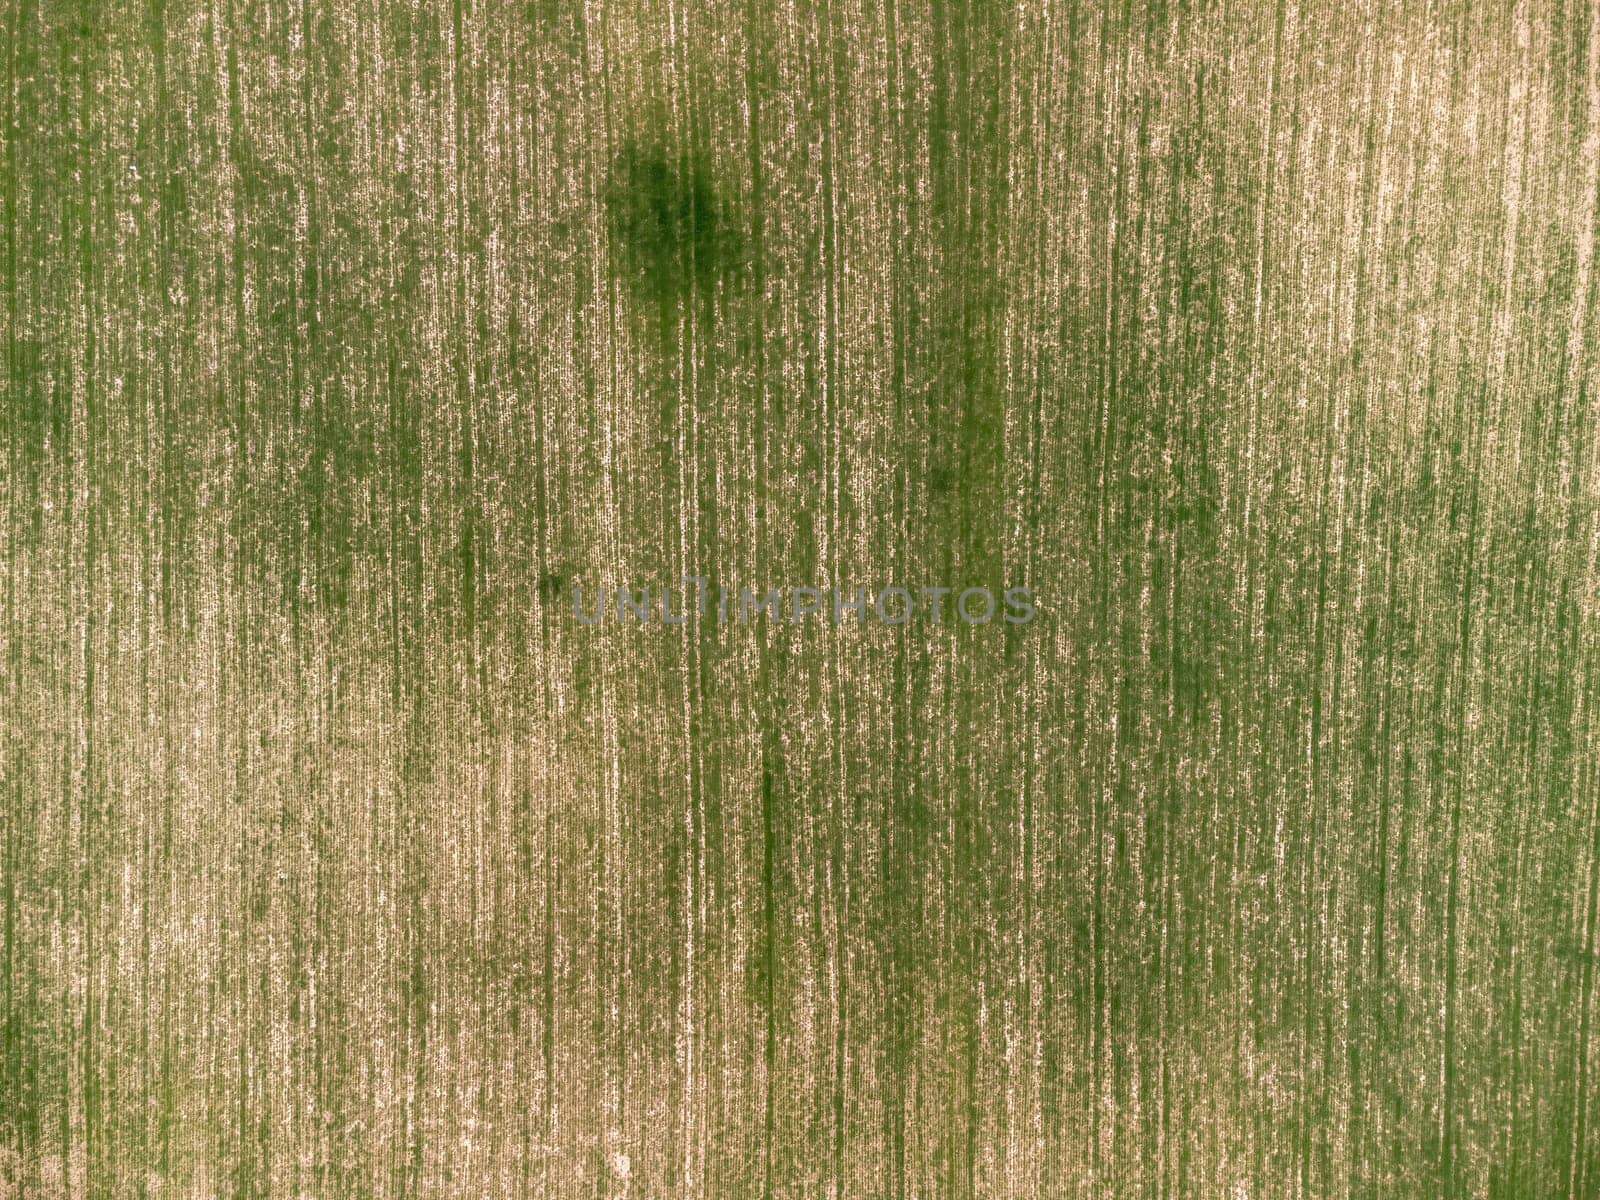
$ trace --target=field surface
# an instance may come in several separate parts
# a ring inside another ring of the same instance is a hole
[[[1078,0],[0,0],[0,1196],[7,1200],[1180,1200],[1596,1200],[1600,1187],[1600,5],[1580,1]],[[820,588],[820,616],[716,620],[718,591]],[[686,575],[708,580],[709,610],[680,625],[618,617],[616,587],[694,603]],[[964,588],[1031,588],[1035,619],[967,624],[953,608]],[[869,598],[902,586],[920,607],[904,624],[882,621]],[[954,588],[934,622],[918,588]],[[869,603],[832,619],[833,588]]]

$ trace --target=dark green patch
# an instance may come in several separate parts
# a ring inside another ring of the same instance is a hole
[[[634,294],[666,304],[677,304],[696,291],[708,290],[717,276],[734,264],[736,243],[706,164],[690,153],[630,140],[613,160],[605,196],[609,237],[615,269]]]
[[[542,603],[550,603],[559,599],[565,591],[566,585],[566,578],[564,574],[558,571],[550,571],[541,576],[537,584],[537,593]]]

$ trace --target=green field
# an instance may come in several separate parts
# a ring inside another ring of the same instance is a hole
[[[1600,5],[1574,0],[1126,0],[528,0],[2,0],[4,234],[0,350],[0,1200],[567,1200],[1595,1200],[1600,1192],[1600,381]],[[731,589],[1031,588],[1037,620],[579,622],[573,590],[677,586],[685,574]]]

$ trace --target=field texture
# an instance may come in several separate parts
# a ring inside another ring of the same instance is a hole
[[[1138,0],[1100,5],[1070,0],[0,0],[4,234],[0,272],[0,1196],[8,1200],[524,1200],[1252,1200],[1600,1198],[1600,270],[1600,6],[1588,0]],[[1032,588],[1033,622],[939,620],[831,612],[832,588]],[[709,580],[710,610],[683,623],[579,620],[599,587],[678,588],[685,574]],[[717,621],[717,593],[822,588],[822,615]]]

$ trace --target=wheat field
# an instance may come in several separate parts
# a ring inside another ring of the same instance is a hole
[[[4,313],[0,408],[0,1198],[23,1200],[522,1200],[1595,1199],[1600,1189],[1600,353],[1594,255],[1600,208],[1600,5],[1579,0],[1014,0],[3,0]],[[825,611],[719,620],[685,576],[716,596],[816,588]],[[688,620],[580,619],[599,591],[666,588]],[[952,611],[963,590],[1028,591],[1035,619],[971,622]],[[911,619],[828,605],[903,587]],[[921,588],[951,589],[934,621]]]

